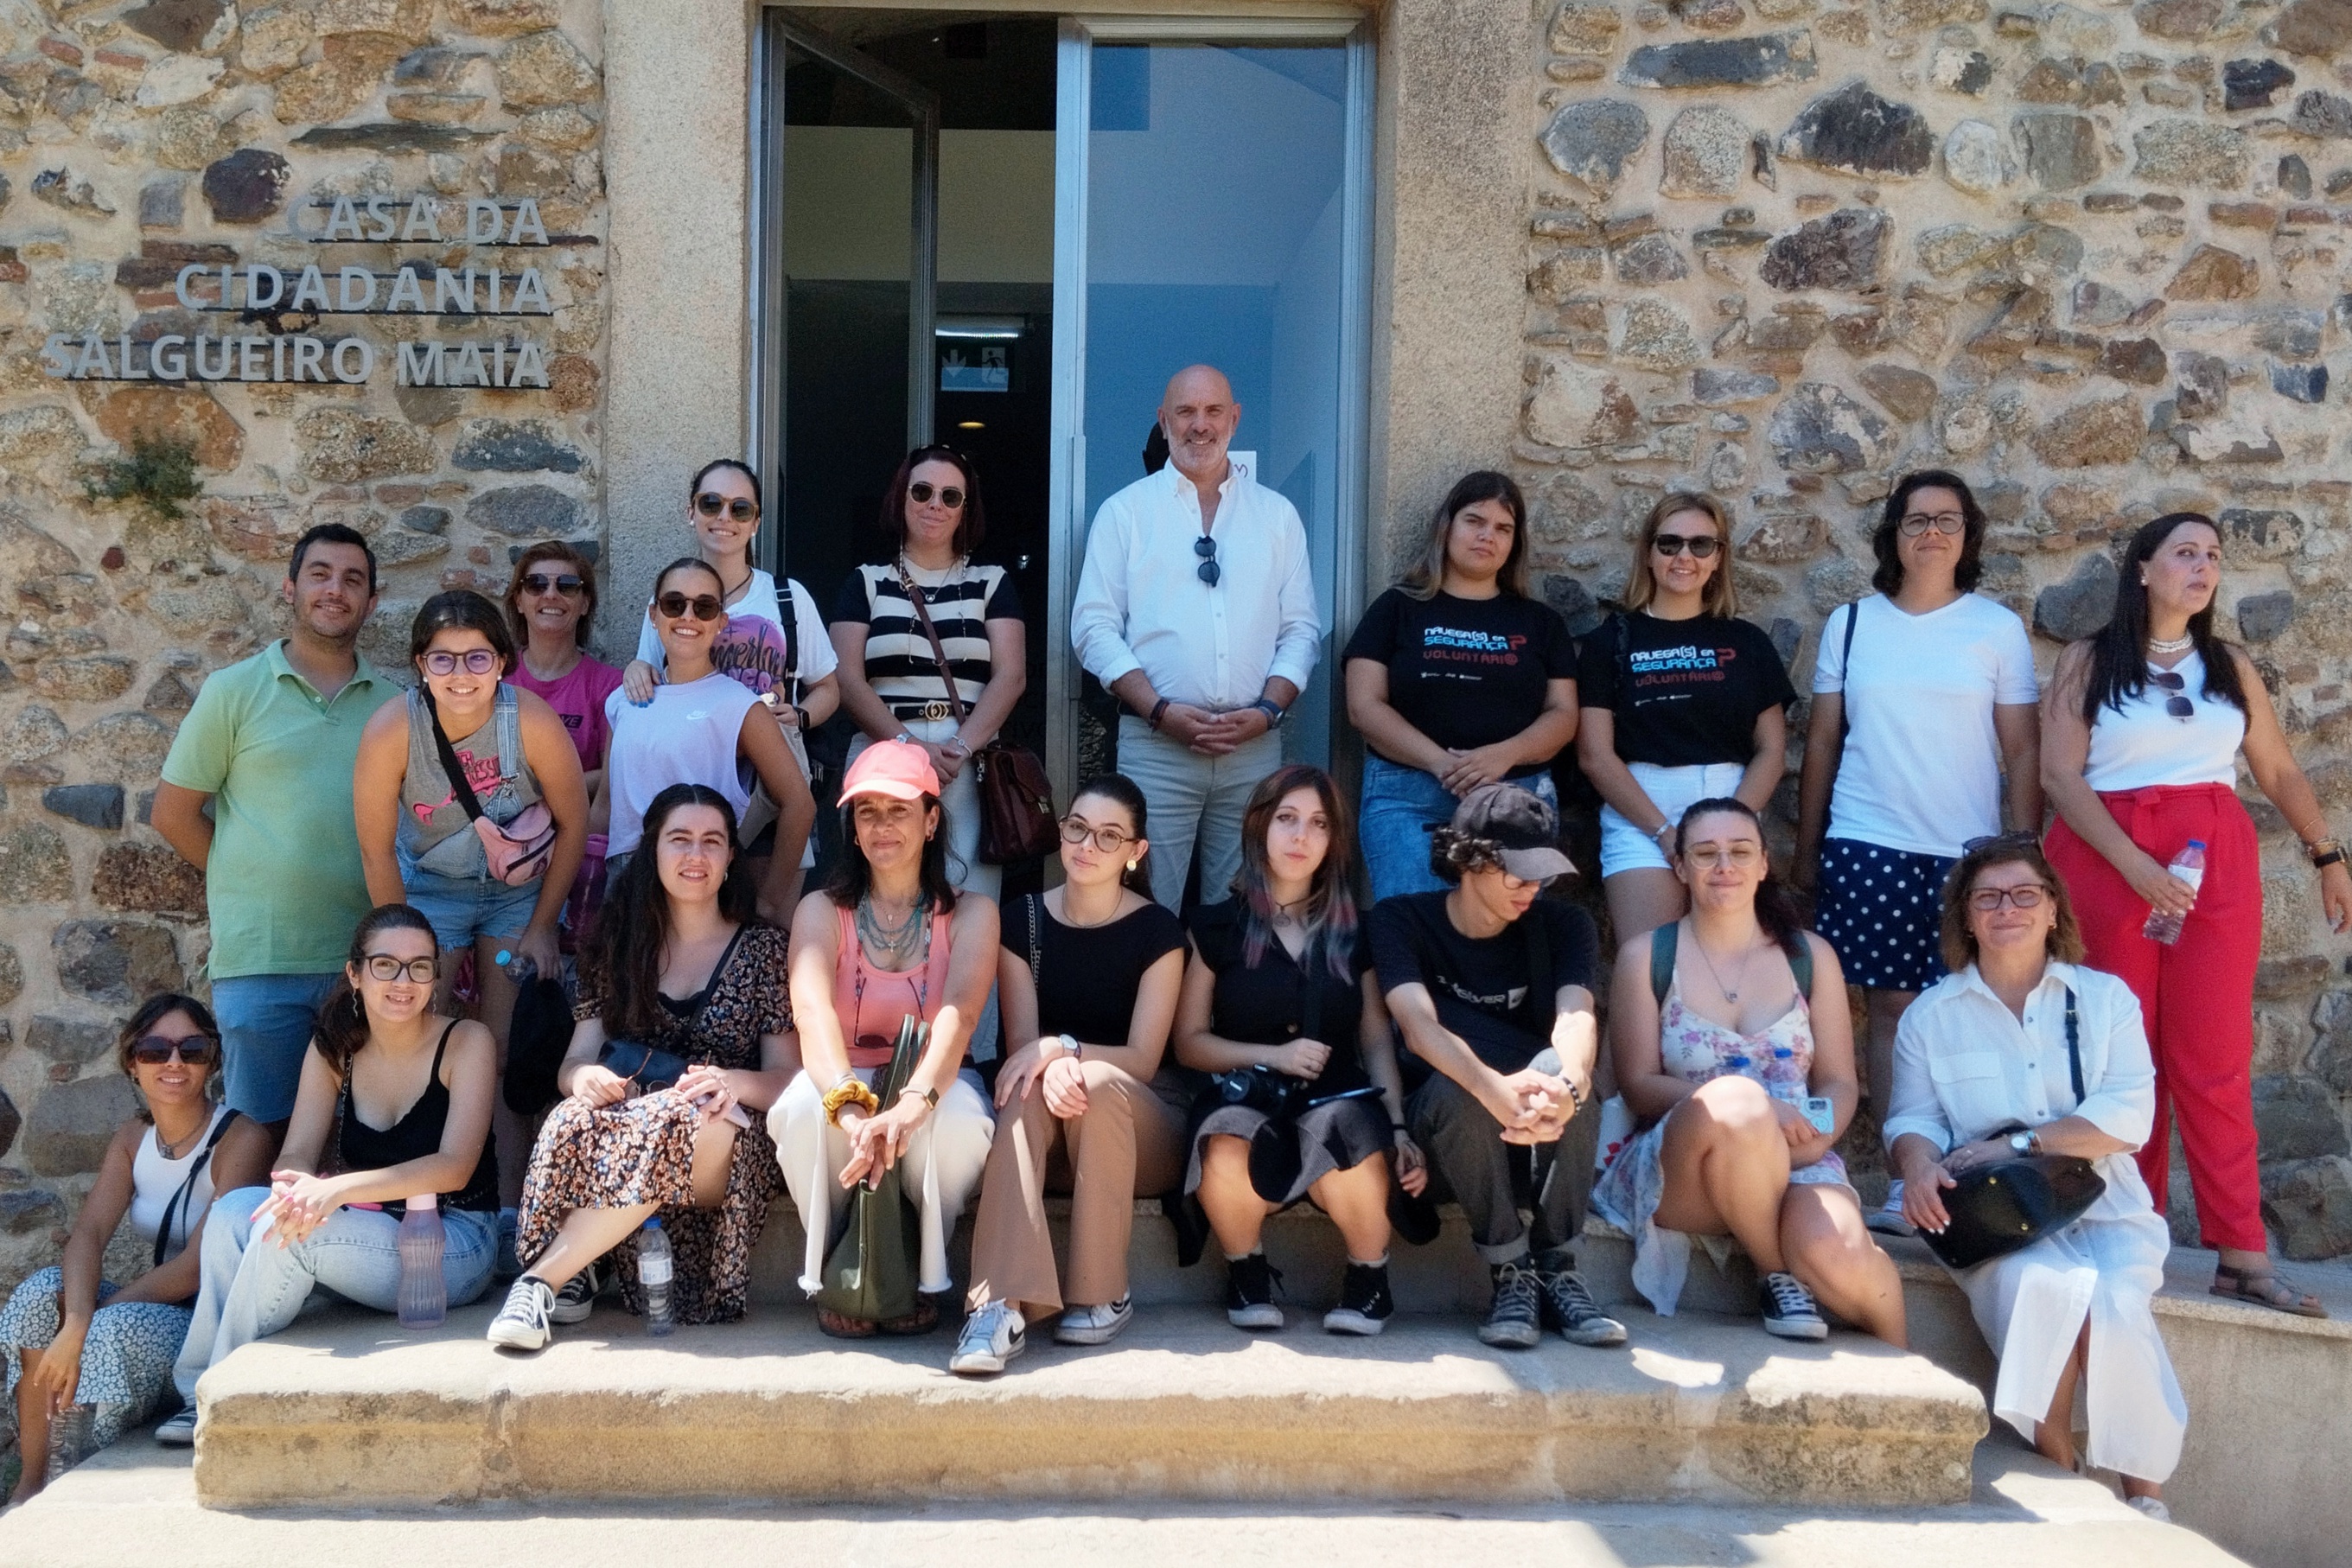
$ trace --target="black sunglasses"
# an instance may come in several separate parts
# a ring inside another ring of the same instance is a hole
[[[2194,717],[2195,710],[2193,703],[2185,695],[2185,678],[2177,671],[2150,669],[2148,678],[2157,686],[2173,694],[2166,699],[2165,710],[2168,715],[2185,721]]]
[[[705,517],[715,518],[724,512],[738,522],[751,521],[759,515],[758,503],[744,498],[729,498],[713,491],[703,491],[696,497],[695,505],[698,513]]]
[[[579,595],[585,584],[581,577],[569,574],[558,576],[531,574],[523,577],[520,585],[524,592],[535,595],[543,595],[550,593],[559,593],[568,597]]]
[[[140,1065],[164,1066],[175,1057],[185,1066],[209,1068],[217,1058],[219,1041],[213,1037],[198,1033],[179,1040],[156,1035],[145,1036],[131,1047],[131,1060]]]
[[[1203,534],[1194,540],[1193,552],[1202,560],[1195,572],[1200,580],[1213,587],[1218,584],[1221,578],[1221,569],[1216,558],[1218,544],[1211,535]]]
[[[960,510],[964,504],[966,493],[962,489],[953,486],[935,487],[929,482],[918,480],[910,483],[908,489],[908,496],[918,505],[929,504],[936,497],[942,506],[950,510]]]
[[[1704,560],[1712,557],[1719,548],[1720,541],[1713,536],[1688,536],[1661,533],[1654,538],[1654,547],[1659,553],[1671,557],[1687,549],[1694,559]]]
[[[660,615],[671,619],[682,618],[690,612],[697,620],[709,623],[724,617],[726,608],[717,595],[699,595],[690,597],[679,592],[672,591],[660,595],[654,603]]]

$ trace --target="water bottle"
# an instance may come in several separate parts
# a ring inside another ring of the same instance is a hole
[[[427,1194],[407,1199],[397,1238],[400,1271],[397,1297],[398,1323],[404,1329],[421,1330],[439,1327],[446,1318],[446,1300],[443,1263],[446,1230],[437,1208],[437,1195]]]
[[[49,1421],[47,1477],[51,1481],[78,1464],[85,1455],[91,1425],[92,1406],[79,1403],[52,1412]]]
[[[2203,840],[2190,839],[2167,868],[2171,875],[2188,883],[2193,890],[2200,889],[2206,865],[2206,846]],[[2184,916],[2162,913],[2152,908],[2143,927],[2143,935],[2149,940],[2167,945],[2176,944],[2183,931]]]
[[[646,1323],[647,1335],[659,1338],[670,1334],[675,1327],[671,1297],[673,1261],[671,1247],[657,1215],[648,1219],[638,1237],[637,1262],[639,1279],[646,1300]]]
[[[495,961],[513,984],[519,986],[528,984],[537,977],[536,963],[528,954],[517,956],[509,950],[500,949],[495,956]]]
[[[1792,1047],[1776,1045],[1762,1067],[1764,1084],[1771,1099],[1800,1104],[1807,1095],[1809,1088],[1808,1075],[1798,1067]]]

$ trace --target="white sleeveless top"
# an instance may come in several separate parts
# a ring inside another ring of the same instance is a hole
[[[2211,784],[2235,784],[2236,759],[2246,731],[2245,715],[2238,707],[2204,694],[2205,664],[2200,655],[2192,650],[2173,670],[2184,682],[2178,693],[2151,680],[2142,694],[2125,702],[2121,711],[2102,705],[2093,722],[2085,780],[2095,792]],[[2177,695],[2188,699],[2193,712],[2184,719],[2166,712],[2167,701]]]
[[[186,1180],[193,1163],[202,1152],[223,1120],[233,1113],[226,1105],[215,1108],[205,1129],[179,1159],[164,1159],[158,1147],[156,1129],[150,1125],[137,1147],[133,1165],[133,1190],[129,1216],[140,1241],[152,1247],[163,1224],[165,1211]],[[184,1204],[172,1215],[172,1231],[163,1258],[166,1262],[184,1247],[189,1235],[208,1209],[214,1196],[212,1163],[208,1160]]]

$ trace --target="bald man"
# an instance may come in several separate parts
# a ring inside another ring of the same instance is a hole
[[[1072,616],[1072,640],[1083,665],[1120,700],[1118,764],[1147,797],[1154,899],[1178,910],[1196,845],[1201,857],[1201,900],[1223,900],[1241,864],[1241,822],[1249,795],[1283,761],[1278,726],[1316,665],[1322,634],[1304,527],[1289,500],[1234,467],[1227,453],[1243,413],[1225,375],[1210,365],[1179,371],[1167,386],[1158,417],[1171,451],[1168,466],[1108,498],[1093,520]]]

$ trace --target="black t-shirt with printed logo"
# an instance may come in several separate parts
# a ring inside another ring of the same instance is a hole
[[[1389,670],[1389,701],[1407,721],[1440,746],[1465,751],[1505,741],[1525,730],[1542,710],[1549,681],[1577,677],[1574,645],[1559,615],[1543,603],[1506,594],[1486,600],[1464,599],[1440,592],[1425,601],[1393,587],[1378,596],[1367,609],[1341,655],[1343,659],[1372,659]],[[1516,778],[1542,773],[1548,762],[1522,765],[1507,775]]]
[[[1614,616],[1584,639],[1579,668],[1579,701],[1583,708],[1611,710],[1614,716],[1614,751],[1623,761],[1676,767],[1747,763],[1755,754],[1754,726],[1760,712],[1794,702],[1796,694],[1780,658],[1763,631],[1745,619],[1705,616],[1672,622],[1633,611]]]
[[[1415,982],[1427,985],[1441,1023],[1465,1041],[1483,1062],[1504,1073],[1517,1072],[1549,1045],[1560,985],[1592,987],[1598,961],[1598,935],[1591,917],[1576,905],[1539,897],[1523,916],[1493,938],[1474,939],[1456,931],[1447,914],[1445,891],[1397,895],[1378,903],[1366,918],[1363,940],[1383,994]],[[1537,946],[1525,928],[1531,921],[1541,924],[1546,975],[1536,976]]]

